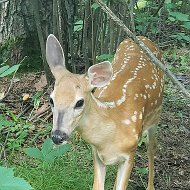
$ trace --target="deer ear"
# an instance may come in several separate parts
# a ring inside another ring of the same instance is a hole
[[[65,59],[63,50],[59,42],[56,37],[52,34],[50,34],[47,39],[46,46],[46,57],[48,64],[50,67],[51,71],[56,79],[57,76],[58,74],[59,73],[64,70],[66,70],[65,65]]]
[[[111,79],[112,78],[113,70],[110,62],[108,61],[104,61],[106,62],[102,62],[92,66],[88,69],[88,76],[90,83],[93,87],[102,87],[106,86]]]

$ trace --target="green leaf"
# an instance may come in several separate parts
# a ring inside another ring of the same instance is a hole
[[[174,17],[168,17],[169,20],[173,22],[176,20]]]
[[[24,179],[16,177],[14,177],[13,169],[9,168],[1,167],[0,165],[0,190],[29,190],[34,189],[30,186],[31,185],[24,180]]]
[[[110,62],[113,58],[113,55],[109,54],[103,54],[101,55],[96,57],[96,60],[99,61],[104,61],[109,60]]]
[[[36,99],[40,98],[43,93],[43,91],[37,91],[32,98],[33,101]]]
[[[190,37],[186,35],[183,33],[178,33],[174,35],[171,35],[171,37],[177,38],[179,40],[184,40],[188,42],[190,42]]]
[[[80,20],[74,23],[74,32],[77,32],[82,30],[83,28],[83,20]]]
[[[20,65],[21,64],[16,64],[18,65],[15,65],[9,68],[1,74],[0,73],[0,77],[4,77],[9,75],[12,74],[12,73],[17,71]]]
[[[190,16],[188,14],[184,14],[180,12],[170,12],[169,14],[172,16],[176,18],[176,20],[181,21],[190,21],[188,18]]]
[[[42,153],[38,148],[33,148],[31,147],[24,150],[24,151],[28,156],[39,159],[40,160],[44,160],[44,157]]]
[[[9,68],[9,66],[7,65],[0,68],[0,74],[1,74]]]
[[[61,145],[55,148],[51,151],[51,154],[53,154],[57,157],[58,157],[62,156],[65,152],[69,151],[69,150],[71,146],[68,144],[63,144],[65,145]]]
[[[42,150],[40,151],[43,153],[44,157],[49,153],[50,153],[53,148],[53,144],[51,139],[49,138],[47,138],[44,142],[42,146]]]
[[[68,144],[64,144],[66,145],[61,145],[55,148],[47,155],[46,154],[45,160],[48,162],[53,162],[56,157],[60,157],[61,156],[70,149],[70,145]]]
[[[37,109],[38,109],[38,108],[40,104],[40,100],[41,96],[43,93],[43,91],[39,91],[37,92],[36,92],[34,96],[33,95],[32,99],[34,102],[34,108]]]
[[[138,174],[144,174],[142,175],[148,174],[148,169],[146,168],[141,168],[137,167],[136,170]]]
[[[14,126],[14,123],[12,121],[4,120],[0,120],[0,127],[4,126],[7,127]]]
[[[100,7],[98,3],[93,3],[91,7],[94,11],[98,8]]]
[[[137,2],[137,7],[135,6],[135,8],[136,10],[138,6],[139,9],[142,9],[146,7],[147,3],[147,1],[145,0],[138,0]]]
[[[185,28],[190,30],[190,22],[184,22],[182,26],[185,27]]]

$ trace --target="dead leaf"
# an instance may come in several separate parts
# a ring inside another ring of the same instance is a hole
[[[5,93],[3,92],[1,93],[0,94],[0,100],[1,100],[5,97]]]
[[[34,84],[34,86],[36,90],[36,91],[40,91],[44,89],[43,88],[47,85],[47,80],[45,75],[43,74],[42,74],[39,81],[38,82]]]
[[[46,112],[49,106],[48,102],[47,102],[44,104],[38,109],[33,112],[38,115],[39,115],[45,112],[45,110]]]
[[[30,95],[28,94],[23,94],[23,101],[27,101],[29,99]]]

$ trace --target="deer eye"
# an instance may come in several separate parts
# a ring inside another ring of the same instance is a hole
[[[82,99],[78,101],[77,102],[75,106],[75,109],[80,108],[84,105],[84,99]]]
[[[50,98],[49,101],[52,107],[54,107],[54,103],[52,98]]]

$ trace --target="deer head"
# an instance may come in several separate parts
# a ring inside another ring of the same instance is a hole
[[[107,85],[110,80],[112,76],[112,68],[111,63],[107,61],[91,66],[88,70],[87,74],[80,75],[71,73],[66,69],[65,64],[65,59],[63,50],[59,42],[54,35],[50,34],[47,39],[46,48],[46,58],[55,79],[54,89],[50,96],[50,101],[53,113],[53,120],[52,139],[55,144],[60,144],[67,140],[70,135],[74,131],[81,119],[91,98],[91,91],[96,87],[103,87]]]

